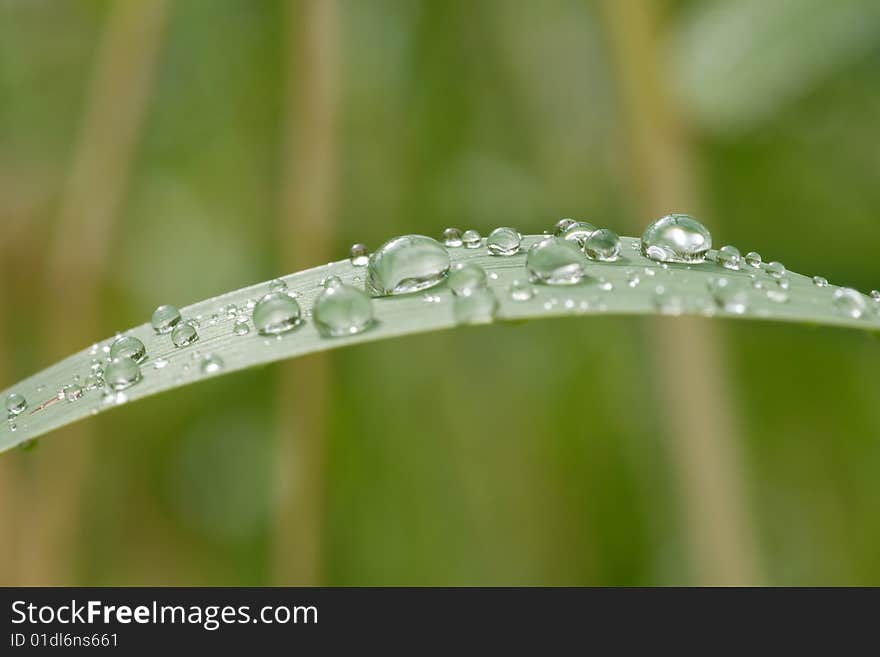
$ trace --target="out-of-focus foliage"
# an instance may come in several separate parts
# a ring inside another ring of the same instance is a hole
[[[678,482],[662,423],[661,390],[686,391],[691,383],[657,370],[650,323],[612,318],[590,322],[563,320],[423,336],[340,351],[332,356],[322,580],[330,584],[667,584],[691,581]],[[627,234],[650,219],[637,215],[624,121],[602,13],[596,4],[579,0],[454,2],[340,1],[342,80],[334,240],[340,258],[354,240],[374,246],[397,232],[437,233],[448,224],[487,230],[501,223],[538,233],[562,215],[578,215]],[[815,10],[788,24],[781,15],[802,3],[733,3],[753,12],[748,41],[734,41],[730,61],[716,23],[735,10],[705,9],[703,2],[679,2],[665,20],[669,54],[686,53],[731,74],[728,86],[676,94],[695,144],[705,219],[717,240],[863,290],[880,286],[876,260],[880,187],[877,183],[880,98],[880,51],[869,37],[871,3],[806,3]],[[123,207],[115,219],[113,262],[99,291],[102,311],[93,320],[95,338],[140,322],[158,303],[185,303],[277,274],[282,136],[290,119],[284,93],[287,9],[275,0],[176,0],[172,9]],[[270,584],[274,514],[268,491],[277,424],[276,369],[268,368],[177,391],[95,419],[91,463],[70,541],[78,548],[71,581],[93,584]],[[756,524],[765,580],[777,584],[879,584],[880,400],[878,343],[858,333],[787,326],[723,324],[723,349],[731,367],[737,429],[745,451],[746,505]],[[40,317],[63,288],[41,293],[46,237],[52,233],[99,36],[114,2],[7,0],[0,4],[0,364],[3,386],[49,364]],[[33,461],[53,449],[54,441],[2,459],[3,499],[35,513],[47,500],[27,496]],[[669,89],[690,89],[709,69],[681,64],[671,67]],[[715,99],[737,90],[735,112]],[[3,582],[15,579],[11,562],[0,565]],[[3,518],[2,537],[21,534]],[[758,47],[786,64],[772,67]],[[863,20],[851,20],[855,6],[865,6]]]

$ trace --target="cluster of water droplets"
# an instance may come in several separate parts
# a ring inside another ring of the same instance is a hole
[[[161,348],[151,361],[144,342],[134,335],[120,335],[102,347],[94,346],[88,373],[62,385],[53,397],[38,404],[32,413],[60,400],[75,403],[92,390],[103,390],[105,403],[121,403],[127,390],[143,380],[146,369],[165,370],[176,360],[187,373],[197,361],[196,371],[205,377],[223,372],[226,366],[219,353],[201,354],[194,345],[209,347],[218,329],[241,339],[281,339],[311,322],[321,339],[338,339],[360,334],[381,324],[374,305],[417,294],[440,312],[448,308],[457,324],[491,323],[506,306],[511,309],[536,301],[545,311],[602,312],[609,307],[616,286],[652,295],[654,307],[662,314],[768,314],[775,304],[789,304],[794,279],[781,262],[767,261],[756,251],[743,252],[730,244],[713,251],[711,234],[694,216],[671,213],[652,222],[624,254],[621,239],[613,230],[571,218],[562,219],[542,236],[524,238],[515,227],[497,226],[484,238],[474,229],[445,228],[437,239],[418,234],[395,237],[371,252],[363,243],[351,246],[345,280],[334,274],[321,282],[319,289],[292,291],[282,279],[272,281],[256,296],[245,303],[220,306],[211,315],[186,317],[174,306],[162,305],[155,309],[150,323]],[[824,277],[814,276],[811,285],[824,291],[834,312],[849,319],[880,316],[880,291],[865,295],[853,289],[833,286]],[[9,393],[4,403],[10,427],[31,407],[21,393]],[[696,268],[712,274],[701,296],[688,281],[688,271]],[[202,342],[201,329],[215,326]],[[186,349],[191,356],[183,360],[175,355]],[[472,253],[485,264],[486,270],[467,254]],[[580,286],[588,292],[567,293]],[[496,286],[501,271],[505,278]]]

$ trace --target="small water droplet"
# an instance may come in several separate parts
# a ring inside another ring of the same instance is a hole
[[[372,299],[361,290],[352,286],[340,284],[328,286],[315,302],[313,309],[314,322],[325,337],[337,337],[358,334],[370,328],[373,323],[374,317]]]
[[[777,286],[782,290],[786,290],[786,291],[790,289],[790,281],[787,277],[783,277],[776,280]]]
[[[644,232],[641,239],[641,251],[644,256],[659,262],[696,263],[703,262],[711,246],[711,234],[699,221],[687,214],[670,214],[652,222]]]
[[[637,273],[633,273],[635,272],[629,274],[627,278],[628,286],[631,288],[636,288],[640,284],[641,280]]]
[[[247,317],[239,317],[235,322],[232,330],[235,335],[242,336],[247,335],[250,331],[250,326]]]
[[[11,417],[18,415],[28,408],[28,403],[23,395],[13,392],[6,397],[5,403],[5,407],[8,414]]]
[[[577,223],[574,219],[570,218],[562,218],[554,224],[552,231],[551,231],[554,236],[562,237],[566,231],[572,226]]]
[[[588,222],[574,222],[568,226],[562,232],[561,236],[566,240],[575,242],[579,248],[583,249],[586,242],[596,231],[597,227]]]
[[[864,296],[856,290],[851,288],[840,288],[835,291],[833,297],[833,304],[837,311],[847,316],[857,319],[862,317],[865,313],[867,306]]]
[[[870,290],[870,296],[873,301],[876,302],[880,303],[880,290]]]
[[[423,296],[423,300],[427,303],[434,304],[439,304],[442,300],[440,296],[429,293],[427,293]]]
[[[131,358],[127,357],[120,357],[112,360],[105,370],[105,381],[108,386],[117,392],[131,387],[141,379],[141,371],[138,363]]]
[[[585,276],[584,265],[584,259],[575,242],[571,242],[557,237],[548,237],[532,245],[527,254],[526,265],[532,282],[553,285],[568,285],[580,283]]]
[[[165,334],[169,333],[178,325],[181,320],[181,315],[179,311],[176,307],[169,305],[161,305],[152,313],[151,322],[152,327],[157,334]]]
[[[235,304],[230,304],[226,309],[226,315],[228,319],[232,319],[236,318],[239,312],[239,307]]]
[[[655,277],[656,275],[656,270],[650,267],[645,267],[644,270],[645,275],[649,276],[650,277]]]
[[[65,386],[62,390],[65,399],[70,403],[74,402],[82,398],[84,391],[80,385],[76,384],[70,384]]]
[[[213,354],[208,354],[202,359],[200,367],[202,374],[209,375],[215,374],[223,370],[226,365],[220,356]]]
[[[787,303],[789,300],[789,296],[785,288],[781,289],[771,289],[766,291],[766,295],[768,299],[774,302],[779,303]]]
[[[762,256],[758,253],[753,251],[748,253],[745,257],[745,263],[754,268],[760,268],[762,264]]]
[[[514,280],[509,287],[508,292],[510,299],[517,302],[521,302],[531,300],[535,294],[535,290],[532,284],[526,281]]]
[[[441,237],[441,240],[446,247],[455,248],[462,246],[462,233],[458,228],[450,227],[444,230]]]
[[[742,315],[748,310],[749,302],[749,297],[747,288],[741,286],[735,282],[725,278],[722,278],[709,284],[710,291],[718,307],[726,312],[733,314]]]
[[[269,284],[269,293],[284,293],[288,291],[288,285],[284,280],[280,279],[273,279]]]
[[[369,251],[365,244],[359,243],[354,243],[349,250],[349,258],[352,265],[358,267],[362,267],[367,265],[369,261]]]
[[[592,260],[604,261],[608,262],[618,260],[620,253],[620,240],[617,234],[608,229],[598,229],[592,233],[586,241],[583,246],[585,254]]]
[[[777,261],[773,261],[768,263],[764,266],[764,270],[772,277],[778,279],[783,278],[786,274],[786,270],[785,266],[781,263]]]
[[[603,276],[598,278],[598,286],[600,290],[607,291],[613,291],[614,287],[613,283]]]
[[[455,321],[460,324],[484,324],[492,322],[496,314],[498,306],[498,301],[494,293],[491,289],[485,287],[472,290],[467,296],[454,296],[453,309]]]
[[[464,232],[462,239],[464,246],[469,249],[477,248],[481,246],[482,239],[480,233],[472,228]]]
[[[199,338],[198,331],[193,321],[186,321],[179,324],[172,332],[171,338],[174,345],[179,348],[185,347],[196,342]]]
[[[252,315],[254,326],[261,335],[281,335],[298,327],[301,323],[301,309],[299,303],[289,294],[276,292],[267,294],[255,305]]]
[[[735,247],[730,245],[726,245],[719,250],[717,256],[717,261],[722,267],[733,270],[738,270],[743,262],[740,251]]]
[[[451,271],[448,278],[450,288],[454,294],[461,296],[467,296],[476,290],[487,286],[487,276],[485,271],[481,267],[468,263],[456,265]]]
[[[490,254],[498,256],[510,256],[515,254],[520,250],[521,240],[521,236],[518,231],[510,227],[498,227],[491,232],[487,240],[487,246]]]
[[[449,270],[450,264],[449,254],[441,244],[432,238],[419,235],[409,235],[395,238],[382,245],[370,258],[368,269],[368,287],[374,296],[390,296],[418,292],[435,286],[444,280]]]
[[[813,284],[817,287],[826,287],[830,284],[827,279],[821,276],[814,276],[812,279]]]
[[[130,357],[138,363],[143,363],[147,356],[146,349],[142,341],[135,337],[131,336],[123,336],[114,341],[111,346],[109,354],[110,358]]]
[[[163,369],[169,365],[169,360],[164,358],[160,358],[155,361],[153,365],[154,369],[159,370]]]

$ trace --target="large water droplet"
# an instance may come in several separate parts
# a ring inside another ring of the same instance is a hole
[[[608,229],[598,229],[592,233],[583,245],[585,254],[591,259],[601,261],[614,261],[618,259],[620,254],[620,240],[617,234]]]
[[[710,291],[718,307],[726,312],[739,315],[743,314],[748,310],[749,302],[749,298],[748,289],[726,278],[723,278],[713,282],[710,286]]]
[[[727,244],[720,249],[717,255],[717,261],[722,267],[733,270],[737,270],[740,268],[742,261],[742,257],[740,251],[735,247]]]
[[[315,323],[323,335],[333,337],[352,335],[363,332],[373,324],[373,310],[371,298],[361,290],[352,286],[344,284],[337,280],[325,282],[325,289],[316,300],[313,310],[313,316]]]
[[[223,370],[226,365],[220,356],[213,354],[206,354],[201,362],[200,369],[203,374],[208,375],[216,374]]]
[[[671,214],[656,220],[648,226],[641,238],[641,249],[643,255],[653,260],[661,262],[696,263],[703,262],[711,246],[711,234],[697,219],[685,214]]]
[[[181,315],[179,311],[176,307],[169,305],[161,305],[152,313],[151,324],[154,330],[158,334],[166,334],[170,332],[178,325],[181,320]]]
[[[498,227],[491,232],[487,240],[487,246],[490,254],[498,256],[508,256],[516,254],[519,251],[522,237],[519,232],[510,227]]]
[[[596,232],[597,227],[588,222],[573,222],[562,231],[561,236],[566,240],[575,242],[580,248],[584,248],[586,241]]]
[[[253,322],[258,332],[264,335],[279,335],[295,329],[301,323],[301,309],[299,304],[290,294],[274,292],[266,295],[258,301],[254,308],[252,315]]]
[[[864,296],[856,290],[851,288],[840,288],[835,291],[833,297],[833,304],[837,311],[845,315],[856,319],[860,318],[864,315],[867,308],[867,304]]]
[[[114,341],[111,346],[109,354],[110,358],[129,357],[141,364],[147,357],[146,349],[142,341],[135,337],[131,336],[123,336]]]
[[[444,230],[441,237],[443,243],[446,247],[455,248],[462,246],[462,233],[458,228],[450,227]]]
[[[580,283],[585,276],[584,267],[585,261],[576,244],[557,237],[548,237],[533,245],[527,253],[526,266],[533,282],[551,285],[568,285]]]
[[[469,294],[463,296],[455,295],[453,302],[453,310],[455,321],[460,324],[485,324],[493,321],[498,307],[498,301],[493,291],[485,287],[472,290]]]
[[[171,338],[174,345],[179,348],[187,346],[196,342],[199,338],[198,331],[194,323],[189,320],[178,325],[172,332]]]
[[[472,228],[464,232],[462,239],[464,246],[469,249],[478,248],[481,244],[482,239],[480,233]]]
[[[476,290],[487,286],[487,276],[485,271],[481,267],[468,263],[456,265],[449,274],[448,282],[450,288],[454,294],[461,296],[467,296]]]
[[[11,417],[21,414],[28,406],[26,399],[23,395],[12,392],[6,398],[5,403],[5,407],[8,414]]]
[[[368,286],[374,296],[386,296],[413,293],[430,288],[442,282],[448,273],[450,265],[449,255],[443,245],[431,238],[419,235],[409,235],[395,238],[382,245],[370,258],[368,269]]]
[[[141,371],[139,365],[132,358],[126,357],[122,357],[113,359],[106,368],[104,377],[106,384],[114,390],[118,391],[126,389],[137,383],[141,377]]]
[[[357,243],[352,245],[349,252],[349,258],[352,265],[359,267],[366,266],[369,261],[369,251],[365,244]]]

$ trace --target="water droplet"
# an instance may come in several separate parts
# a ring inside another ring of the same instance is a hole
[[[484,324],[493,322],[498,306],[498,301],[494,293],[491,289],[485,287],[472,290],[467,296],[454,296],[453,309],[455,321],[460,324]]]
[[[5,404],[6,411],[10,417],[18,415],[28,408],[28,403],[23,395],[13,392],[6,397]]]
[[[590,258],[594,260],[605,261],[614,261],[618,259],[620,254],[620,240],[617,234],[608,229],[598,229],[592,233],[586,241],[583,246],[585,254]]]
[[[462,236],[462,240],[465,247],[471,249],[480,247],[482,239],[480,233],[474,229],[470,229],[465,231]]]
[[[299,304],[289,293],[268,293],[255,305],[252,315],[254,326],[261,335],[280,335],[296,328],[301,322],[301,309]]]
[[[833,304],[837,311],[847,316],[857,319],[863,316],[867,308],[865,298],[861,293],[854,289],[850,288],[840,288],[835,291],[833,297]]]
[[[176,307],[169,305],[161,305],[153,312],[151,320],[152,327],[157,334],[166,334],[170,332],[178,325],[181,320],[181,315],[179,311]]]
[[[236,318],[239,312],[239,307],[235,304],[230,304],[226,309],[226,315],[228,319],[232,319]]]
[[[635,288],[639,285],[641,281],[640,277],[636,273],[632,272],[632,273],[628,274],[627,280],[629,288]]]
[[[568,285],[580,283],[585,276],[584,265],[584,259],[577,247],[576,243],[556,237],[548,237],[533,245],[529,250],[526,259],[526,266],[532,281],[550,285]]]
[[[532,284],[526,281],[516,280],[511,283],[508,291],[510,299],[514,301],[521,302],[531,300],[535,294],[535,290]]]
[[[161,359],[156,360],[153,365],[154,369],[159,370],[163,369],[169,365],[169,360],[163,358],[159,358]]]
[[[655,306],[660,313],[666,315],[682,315],[685,311],[685,300],[679,295],[671,292],[662,286],[658,286],[655,290],[653,301]]]
[[[350,261],[353,266],[362,267],[367,265],[369,261],[369,251],[365,244],[360,243],[356,243],[351,246],[349,253],[349,257]]]
[[[488,249],[490,254],[498,256],[508,256],[516,254],[519,251],[522,238],[518,231],[510,227],[498,227],[491,232],[487,240]]]
[[[215,374],[223,370],[225,366],[225,364],[221,357],[213,354],[208,354],[202,359],[200,367],[202,374],[209,375]]]
[[[120,391],[129,388],[138,382],[141,377],[141,371],[138,363],[131,358],[127,357],[120,357],[112,360],[105,370],[105,381],[108,386],[116,391]]]
[[[870,294],[871,299],[875,302],[880,302],[880,290],[872,290],[871,289]]]
[[[451,271],[448,278],[450,288],[454,294],[461,296],[467,296],[476,290],[487,286],[487,276],[485,271],[481,267],[468,263],[456,265]]]
[[[783,277],[776,280],[777,286],[782,290],[786,290],[786,291],[790,289],[790,281],[787,277]]]
[[[173,331],[171,337],[173,343],[177,348],[185,347],[196,342],[199,338],[198,331],[195,325],[192,321],[185,321],[178,325]]]
[[[786,274],[786,270],[785,266],[781,263],[777,261],[773,261],[765,265],[764,270],[772,277],[778,279],[783,278]]]
[[[321,286],[325,289],[329,289],[339,287],[343,285],[343,283],[340,277],[334,275],[327,278],[322,281]]]
[[[562,237],[569,228],[577,223],[574,219],[570,218],[562,218],[553,226],[552,233],[555,236]]]
[[[70,384],[65,386],[62,390],[63,395],[66,400],[71,403],[76,401],[83,397],[84,391],[80,385],[76,384]]]
[[[138,363],[142,363],[147,357],[146,349],[142,341],[135,337],[131,336],[123,336],[114,341],[111,346],[109,354],[110,358],[130,357]]]
[[[234,334],[240,336],[247,335],[250,331],[249,320],[245,317],[239,317],[235,322],[232,329]]]
[[[575,242],[579,248],[583,249],[586,242],[596,231],[597,227],[588,222],[573,222],[562,232],[561,237],[569,241]]]
[[[599,277],[598,282],[598,286],[600,290],[607,291],[614,291],[614,286],[612,282],[608,280],[604,277]]]
[[[462,246],[462,233],[458,228],[450,227],[444,230],[441,237],[443,243],[446,247],[455,248]]]
[[[386,296],[413,293],[430,288],[442,282],[448,273],[450,265],[449,255],[445,248],[436,240],[420,235],[409,235],[395,238],[382,245],[370,258],[368,269],[368,286],[374,296]]]
[[[813,284],[818,287],[826,287],[830,284],[826,278],[819,276],[814,276],[812,279]]]
[[[697,219],[685,214],[671,214],[658,219],[650,224],[643,234],[641,240],[641,250],[643,255],[653,260],[661,262],[696,263],[703,262],[711,246],[711,237],[709,232]]]
[[[762,264],[762,256],[758,253],[753,251],[748,253],[745,257],[745,262],[750,266],[754,268],[759,268]]]
[[[717,261],[722,267],[733,270],[738,270],[742,263],[742,257],[740,251],[735,247],[730,245],[726,245],[719,250],[717,256]]]
[[[313,315],[315,323],[323,335],[333,337],[352,335],[363,332],[372,325],[374,316],[371,298],[361,290],[352,286],[346,285],[341,283],[328,286],[316,300],[313,309]]]
[[[743,287],[736,283],[725,278],[718,279],[710,284],[710,291],[718,307],[726,312],[733,314],[742,315],[748,310],[749,300],[747,288]]]
[[[288,291],[288,285],[284,280],[280,279],[273,279],[269,284],[269,293],[284,293]]]

